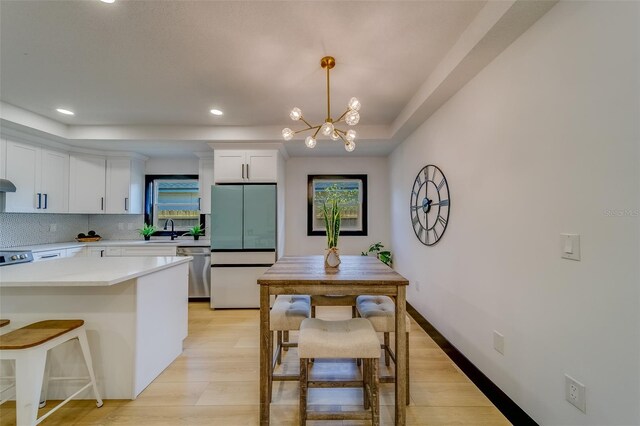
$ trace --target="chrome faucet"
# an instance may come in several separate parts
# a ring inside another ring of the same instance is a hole
[[[170,221],[171,223],[171,238],[172,242],[177,236],[177,235],[174,230],[174,223],[173,219],[170,218],[165,221],[164,228],[162,229],[167,230],[168,224]]]

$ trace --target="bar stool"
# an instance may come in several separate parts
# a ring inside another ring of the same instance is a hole
[[[16,416],[17,424],[33,426],[39,423],[91,385],[99,408],[104,404],[98,391],[92,366],[92,362],[83,320],[49,320],[31,324],[0,336],[0,360],[14,360],[16,373]],[[89,374],[90,382],[41,417],[37,418],[47,354],[49,350],[63,343],[77,338],[79,342]]]
[[[276,342],[275,355],[270,372],[269,393],[271,396],[273,381],[295,380],[299,379],[298,375],[291,375],[273,374],[277,364],[281,364],[282,355],[282,351],[292,347],[297,347],[299,344],[289,342],[289,331],[298,331],[303,320],[310,317],[311,305],[310,300],[310,296],[302,295],[278,295],[270,312],[270,328],[271,332],[269,345],[271,353],[273,353],[273,333],[277,333]]]
[[[328,321],[312,318],[304,320],[300,327],[298,349],[300,360],[300,425],[305,426],[307,420],[371,420],[373,426],[379,426],[379,394],[378,361],[380,354],[380,344],[375,331],[369,321],[361,318],[338,321]],[[363,387],[364,409],[370,411],[323,411],[319,412],[307,411],[308,387],[320,387],[324,388],[333,387]],[[340,358],[350,358],[363,359],[363,381],[348,382],[340,381],[309,381],[309,374],[310,359],[337,359]]]
[[[391,348],[390,343],[390,333],[395,331],[395,303],[391,297],[385,296],[362,295],[356,298],[356,307],[360,316],[370,321],[375,331],[383,333],[384,342],[380,347],[384,350],[385,365],[390,367],[390,360],[396,361],[395,354]],[[408,315],[405,316],[406,326],[406,381],[407,405],[409,405],[410,400],[409,345],[409,331],[411,323]],[[381,376],[380,381],[384,383],[391,382],[395,382],[395,376]]]

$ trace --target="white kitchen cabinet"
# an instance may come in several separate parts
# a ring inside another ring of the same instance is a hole
[[[74,247],[76,248],[72,248],[66,249],[66,256],[64,257],[86,257],[87,255],[87,251],[86,247]]]
[[[274,150],[215,150],[214,155],[214,183],[237,182],[277,182],[278,151]]]
[[[87,257],[105,257],[106,253],[106,247],[102,246],[90,246],[86,247],[86,253]]]
[[[10,141],[6,141],[6,177],[16,185],[17,190],[13,193],[7,193],[7,199],[6,212],[23,212],[27,213],[38,212],[61,213],[68,212],[69,154],[45,149],[37,146]]]
[[[61,249],[59,250],[53,250],[38,252],[33,253],[33,258],[34,262],[52,260],[58,259],[66,257],[66,249]]]
[[[106,159],[106,213],[121,214],[143,214],[144,175],[144,166],[142,161],[126,157],[111,157]]]
[[[177,247],[175,245],[163,244],[148,244],[141,246],[126,246],[122,247],[122,256],[176,256]]]
[[[92,155],[80,154],[71,154],[70,159],[70,172],[69,211],[72,213],[105,213],[106,186],[106,161],[105,157]]]
[[[214,161],[213,157],[201,157],[199,163],[199,180],[200,202],[200,214],[211,214],[211,187],[214,183]]]

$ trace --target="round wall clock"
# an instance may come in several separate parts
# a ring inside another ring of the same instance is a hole
[[[411,194],[410,211],[412,226],[416,236],[424,245],[431,246],[437,243],[442,237],[447,227],[450,209],[450,198],[448,184],[446,178],[441,170],[436,165],[427,165],[417,175],[413,185]]]

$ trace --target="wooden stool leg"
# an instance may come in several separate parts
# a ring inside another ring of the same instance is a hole
[[[312,305],[311,308],[311,318],[315,318],[316,316],[316,306]]]
[[[86,333],[83,326],[79,331],[78,337],[80,345],[89,374],[97,404],[97,407],[101,407],[103,403],[98,390],[94,372],[92,364],[92,360],[87,338]]]
[[[40,399],[40,394],[46,361],[46,351],[42,350],[28,350],[16,357],[16,424],[22,426],[32,426],[36,425],[37,416]]]
[[[371,393],[372,424],[372,426],[379,426],[380,422],[380,412],[379,389],[379,364],[377,359],[373,359],[371,363],[371,377],[370,381]]]
[[[289,332],[290,331],[286,330],[284,331],[283,332],[283,342],[288,343],[289,341]],[[285,352],[288,351],[288,347],[284,347],[283,349]]]
[[[390,366],[390,357],[389,353],[390,343],[390,334],[389,332],[385,332],[384,334],[383,332],[384,338],[385,351],[384,349],[385,364],[386,366]]]
[[[277,333],[277,348],[276,361],[279,366],[281,364],[282,344],[282,331],[278,330]]]
[[[363,379],[363,405],[365,410],[369,410],[371,401],[369,393],[370,387],[371,361],[370,359],[363,359],[363,371],[362,375]]]
[[[357,310],[356,306],[352,306],[352,318],[356,318],[358,317]]]
[[[268,396],[268,400],[271,402],[272,398],[273,378],[274,365],[272,364],[268,366],[269,370]],[[269,331],[269,336],[268,349],[272,356],[273,358],[274,344],[273,346],[274,337],[274,332]]]
[[[299,408],[300,426],[306,426],[307,408],[308,379],[308,359],[304,358],[300,358],[300,403]]]

